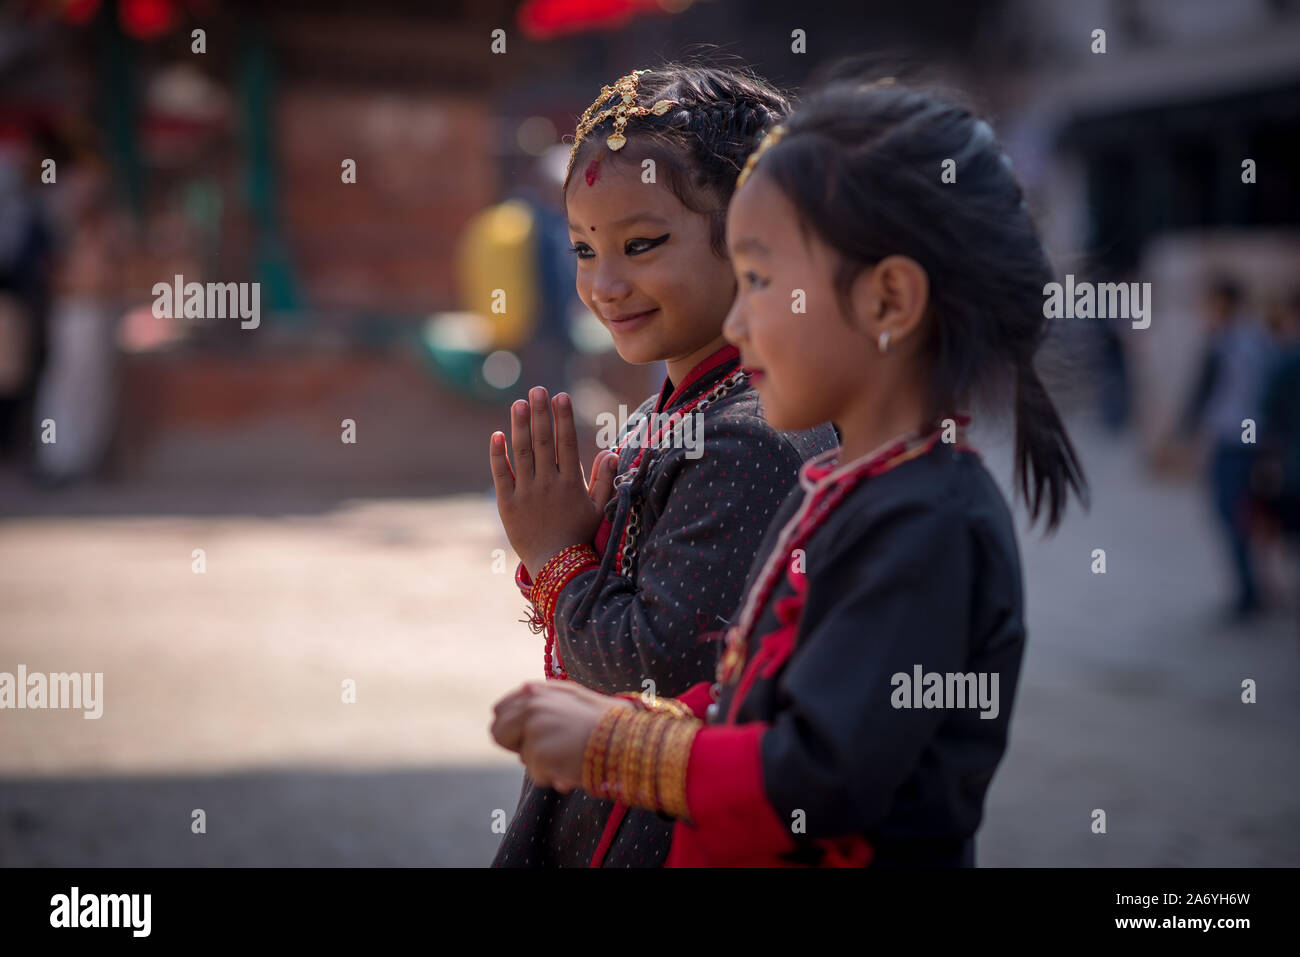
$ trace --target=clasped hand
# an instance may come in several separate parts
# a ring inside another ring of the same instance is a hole
[[[529,777],[536,785],[567,793],[582,786],[582,766],[588,740],[603,715],[612,707],[638,708],[636,703],[626,698],[604,695],[567,680],[528,682],[496,703],[491,731],[496,742],[504,748],[518,753]]]
[[[543,387],[530,389],[528,401],[518,400],[511,407],[511,444],[514,462],[508,457],[504,432],[493,432],[490,442],[490,462],[498,509],[508,540],[531,576],[535,576],[548,559],[569,545],[591,543],[599,526],[606,504],[612,495],[618,455],[603,449],[594,458],[590,482],[585,476],[579,458],[578,443],[570,396],[561,392],[551,401]]]

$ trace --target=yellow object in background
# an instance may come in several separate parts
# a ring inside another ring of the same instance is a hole
[[[522,345],[531,335],[537,319],[539,290],[536,261],[535,218],[528,204],[521,200],[506,200],[479,213],[471,219],[459,241],[457,252],[460,293],[464,308],[486,319],[490,332],[490,349],[512,349]]]

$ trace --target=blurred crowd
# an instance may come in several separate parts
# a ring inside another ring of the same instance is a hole
[[[43,482],[56,483],[94,472],[105,458],[112,438],[116,355],[114,328],[119,271],[115,259],[125,222],[115,213],[113,183],[97,155],[67,136],[37,123],[6,129],[0,137],[0,460],[15,461]]]
[[[1240,280],[1221,274],[1207,281],[1203,301],[1209,331],[1194,385],[1181,416],[1175,442],[1198,442],[1204,447],[1206,484],[1230,560],[1235,592],[1227,616],[1232,619],[1247,619],[1264,609],[1266,602],[1257,567],[1259,553],[1286,543],[1300,544],[1300,286],[1285,297],[1276,297],[1254,308]]]

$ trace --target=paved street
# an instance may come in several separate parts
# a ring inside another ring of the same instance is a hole
[[[335,502],[290,491],[213,495],[75,490],[62,498],[23,491],[11,475],[0,481],[7,519],[0,519],[0,671],[103,671],[105,704],[99,721],[68,711],[0,712],[0,865],[480,865],[494,851],[493,810],[512,811],[519,792],[519,765],[492,745],[486,728],[496,696],[540,671],[541,640],[517,622],[523,607],[510,579],[514,564],[487,494],[424,500],[408,497]],[[977,857],[983,865],[1300,865],[1300,614],[1292,607],[1247,630],[1218,627],[1213,618],[1228,592],[1200,490],[1194,485],[1158,483],[1140,473],[1130,446],[1083,429],[1079,434],[1095,492],[1091,515],[1074,511],[1056,538],[1023,537],[1031,634],[1009,753],[992,787]],[[1107,574],[1091,573],[1092,549],[1106,549]],[[1239,700],[1245,677],[1258,683],[1258,704]],[[191,812],[205,811],[207,834],[191,834]],[[1091,833],[1092,810],[1107,814],[1107,834]],[[205,551],[206,574],[192,572],[193,549]],[[343,703],[343,682],[355,681],[356,703]],[[989,463],[1004,467],[1007,452],[989,447]]]

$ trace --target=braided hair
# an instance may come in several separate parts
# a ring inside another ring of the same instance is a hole
[[[725,228],[727,206],[747,157],[757,146],[766,131],[786,116],[791,106],[785,94],[750,70],[741,67],[689,64],[673,61],[641,74],[636,90],[636,105],[648,107],[662,99],[677,101],[664,115],[639,115],[626,125],[627,144],[616,152],[608,151],[604,141],[614,127],[611,117],[594,126],[580,142],[563,186],[566,195],[575,171],[582,171],[590,160],[603,154],[614,161],[641,162],[648,157],[655,160],[656,178],[662,173],[671,192],[690,210],[710,217],[710,246],[718,257],[727,259]]]

